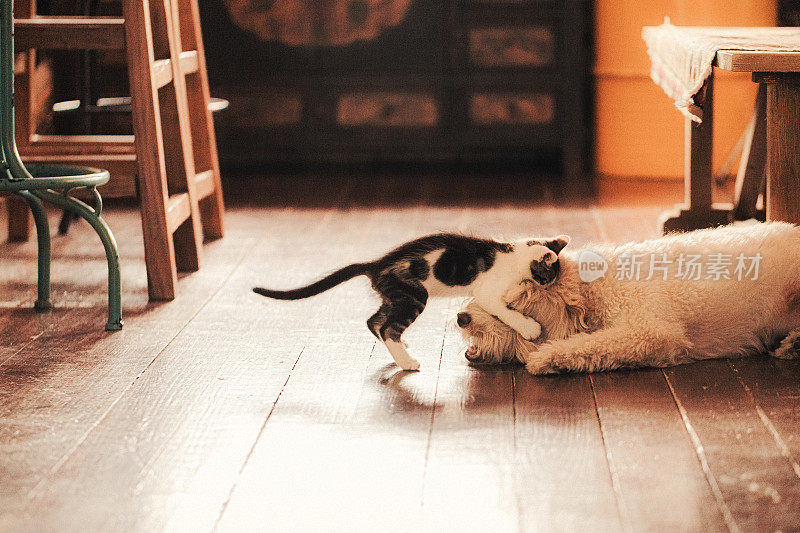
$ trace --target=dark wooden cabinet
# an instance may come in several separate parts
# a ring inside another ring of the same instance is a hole
[[[579,177],[585,168],[589,142],[590,6],[588,0],[396,0],[400,14],[378,31],[368,30],[370,6],[388,6],[393,1],[349,0],[201,0],[206,48],[213,93],[231,101],[230,109],[218,117],[217,128],[221,158],[228,163],[278,163],[459,160],[464,161],[497,159],[530,160],[545,152],[562,154],[565,173]],[[365,29],[348,40],[347,25]],[[333,17],[333,21],[306,20],[325,16]]]
[[[778,25],[783,26],[800,26],[800,0],[778,0]]]

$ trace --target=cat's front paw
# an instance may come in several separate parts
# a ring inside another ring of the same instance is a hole
[[[528,318],[520,323],[518,328],[515,328],[520,335],[527,341],[533,341],[540,336],[542,331],[541,326],[537,321],[531,318]]]
[[[405,371],[415,371],[419,370],[420,366],[419,361],[409,356],[406,360],[396,363]]]
[[[395,362],[402,370],[409,371],[417,371],[420,367],[420,362],[409,355],[405,348],[404,343],[386,339],[385,344]]]

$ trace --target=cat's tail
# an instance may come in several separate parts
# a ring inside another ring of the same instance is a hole
[[[291,290],[275,290],[257,287],[252,289],[254,293],[271,298],[282,300],[293,300],[307,298],[321,293],[328,290],[337,285],[347,281],[357,276],[369,274],[371,263],[356,263],[344,267],[321,279],[309,285]]]

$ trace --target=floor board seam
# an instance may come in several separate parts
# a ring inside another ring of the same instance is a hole
[[[439,362],[437,370],[436,384],[434,390],[434,396],[432,405],[426,446],[424,458],[420,499],[420,506],[424,507],[425,482],[427,475],[427,470],[429,461],[434,424],[436,408],[438,398],[439,386],[441,374],[442,361],[445,345],[446,335],[443,335],[442,344],[440,350]]]
[[[361,384],[360,391],[359,389],[358,397],[355,402],[355,409],[358,409],[361,404],[361,400],[364,395],[364,391],[368,377],[371,362],[375,353],[375,350],[377,346],[377,341],[374,341],[371,348],[369,357],[367,359],[367,363],[362,373]]]
[[[512,419],[513,429],[512,436],[513,448],[516,455],[517,449],[517,407],[516,403],[517,401],[516,378],[516,371],[512,371],[511,374],[512,410]]]
[[[271,407],[264,420],[256,436],[237,473],[237,479],[232,484],[228,494],[221,506],[219,513],[211,531],[217,531],[228,505],[232,498],[238,483],[238,481],[245,469],[259,442],[276,407],[280,398],[284,391],[301,357],[305,350],[305,345],[300,351],[287,375],[286,379],[280,389],[273,402]]]
[[[170,346],[175,340],[188,326],[207,306],[237,271],[247,256],[247,251],[253,247],[242,246],[242,255],[236,264],[218,286],[198,308],[164,345],[161,349],[107,408],[95,423],[91,425],[70,450],[48,470],[48,477],[58,472],[84,443],[89,436],[110,414],[121,400],[153,364]],[[44,477],[29,491],[27,499],[28,503],[35,498],[41,487],[47,481]],[[248,239],[253,242],[258,239]]]
[[[621,526],[626,531],[633,531],[627,520],[629,513],[623,499],[621,487],[618,474],[614,465],[610,450],[607,444],[606,433],[600,413],[593,378],[590,373],[587,378],[592,397],[597,422],[599,431],[613,492],[614,492],[617,510]]]
[[[674,402],[680,414],[687,432],[693,444],[696,456],[700,464],[701,468],[713,494],[725,522],[731,532],[739,533],[740,529],[737,524],[725,500],[718,483],[711,469],[706,456],[703,445],[689,418],[688,413],[678,397],[670,380],[663,368],[661,372],[671,393]]]
[[[511,370],[512,413],[512,441],[514,453],[514,458],[515,462],[521,459],[518,450],[518,446],[517,433],[518,429],[517,420],[517,389],[516,382],[517,370]],[[525,526],[523,514],[521,511],[522,507],[522,496],[517,485],[514,492],[515,494],[517,514],[517,531],[521,533],[527,530]]]
[[[796,476],[800,479],[800,465],[767,414],[761,407],[750,387],[744,382],[736,368],[729,359],[727,362],[732,371],[752,402],[756,412],[764,425],[770,433],[781,453],[789,463]]]
[[[58,321],[56,323],[46,328],[30,338],[26,341],[22,343],[16,351],[11,354],[6,358],[0,362],[0,367],[5,365],[14,358],[20,353],[28,346],[43,335],[48,331],[57,325]]]
[[[64,313],[64,315],[50,323],[42,330],[22,343],[16,351],[0,362],[0,367],[4,366],[22,352],[35,341],[47,333],[57,328],[61,323],[66,321],[69,313]],[[107,291],[106,286],[87,293],[90,296],[103,293]],[[60,308],[68,311],[75,308]],[[49,310],[44,313],[51,312],[51,310]]]
[[[216,519],[211,529],[212,532],[217,531],[228,506],[233,496],[239,481],[253,454],[281,397],[287,386],[293,373],[305,350],[306,346],[303,346],[288,373],[286,378],[274,400],[262,424],[236,475],[236,479],[232,483],[227,495],[221,506]],[[333,217],[334,210],[330,209],[321,218],[316,227],[317,229],[322,228],[329,219]],[[372,351],[369,355],[371,359]]]
[[[5,365],[23,351],[31,344],[46,333],[53,330],[68,318],[68,313],[64,313],[62,317],[55,320],[41,331],[24,342],[20,345],[19,349],[0,362],[0,367]],[[101,284],[85,294],[89,296],[93,296],[99,294],[106,293],[108,289],[106,284]],[[57,254],[59,255],[54,254],[51,258],[50,266],[52,271],[53,264],[62,261],[70,256]],[[71,310],[74,308],[58,308],[61,309]],[[51,278],[51,291],[53,281]],[[51,302],[53,295],[51,292]],[[53,312],[51,310],[45,312]],[[102,258],[104,263],[105,258]]]

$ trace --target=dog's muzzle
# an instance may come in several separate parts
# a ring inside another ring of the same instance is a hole
[[[560,271],[560,265],[558,259],[550,265],[543,261],[536,261],[531,263],[530,267],[532,279],[541,286],[546,286],[556,280]]]
[[[459,327],[464,328],[470,324],[472,319],[470,314],[466,312],[461,312],[457,314],[457,318],[456,322]]]

